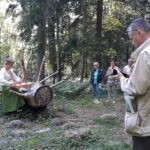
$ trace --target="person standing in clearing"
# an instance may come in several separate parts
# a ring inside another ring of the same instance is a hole
[[[98,62],[94,62],[93,65],[93,70],[91,72],[91,77],[92,91],[93,95],[94,103],[99,104],[103,97],[102,92],[102,82],[101,84],[102,80],[102,76],[103,78],[102,71],[103,70],[99,69],[99,64]]]
[[[130,103],[130,108],[135,108],[131,110],[133,111],[132,112],[127,110],[125,120],[126,132],[133,137],[133,150],[150,150],[150,26],[149,22],[142,18],[141,18],[134,20],[130,25],[127,30],[129,37],[132,41],[132,44],[137,48],[133,53],[131,57],[132,59],[133,57],[135,62],[133,70],[130,77],[129,78],[125,78],[121,73],[118,73],[118,79],[120,79],[121,87],[122,91],[130,96],[130,102],[132,96],[132,102],[134,103]]]
[[[112,59],[110,67],[108,69],[106,74],[107,80],[107,85],[108,99],[113,101],[115,103],[117,96],[117,91],[116,90],[118,81],[113,77],[118,74],[117,73],[117,71],[120,69],[116,66],[116,62],[113,60]]]
[[[129,58],[131,59],[128,59],[128,65],[125,66],[123,70],[123,72],[126,76],[128,79],[130,77],[132,66],[134,62],[133,63],[133,59]]]

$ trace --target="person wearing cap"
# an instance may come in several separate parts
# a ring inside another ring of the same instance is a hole
[[[117,72],[119,69],[117,66],[115,61],[113,59],[110,64],[110,66],[107,71],[106,75],[107,79],[107,85],[108,99],[113,101],[113,103],[115,103],[117,96],[117,91],[116,90],[118,81],[114,78],[115,76],[116,74],[117,76]]]
[[[18,91],[16,90],[18,89],[14,88],[16,84],[20,83],[22,82],[20,78],[14,73],[13,69],[14,63],[15,61],[11,58],[7,58],[5,62],[5,66],[0,70],[0,89],[1,95],[0,102],[1,100],[0,104],[1,102],[0,109],[0,115],[2,115],[2,114],[15,111],[22,107],[25,103],[23,98],[9,92],[12,89]]]
[[[94,102],[95,103],[97,104],[100,103],[99,99],[100,101],[103,97],[102,92],[102,80],[103,78],[102,71],[103,70],[99,69],[99,64],[98,62],[94,62],[93,65],[93,70],[91,72],[91,78],[92,90]]]
[[[20,83],[22,82],[20,78],[21,77],[19,77],[14,73],[13,68],[15,62],[14,59],[10,58],[7,58],[5,62],[5,67],[3,67],[0,71],[0,84],[2,85],[6,85],[11,87],[15,87],[15,84]]]
[[[123,73],[128,77],[130,77],[131,73],[132,66],[134,62],[133,59],[129,58],[131,59],[128,59],[128,65],[126,65],[123,69]]]

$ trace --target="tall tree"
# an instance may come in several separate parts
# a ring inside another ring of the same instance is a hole
[[[96,9],[96,45],[95,52],[96,50],[94,60],[99,62],[102,63],[102,50],[103,50],[101,42],[102,42],[102,26],[103,12],[103,0],[97,0]]]
[[[103,13],[103,0],[97,0],[96,9],[96,36],[98,40],[101,40],[102,32],[102,21],[103,15],[102,17]]]
[[[46,45],[46,16],[47,12],[46,14],[47,10],[47,0],[38,0],[38,4],[40,7],[38,16],[39,16],[38,22],[37,27],[38,25],[37,34],[38,50],[37,57],[37,61],[36,76],[36,80],[37,78],[39,73],[40,67],[42,63],[45,53]],[[45,71],[44,67],[45,69],[44,64],[42,68],[42,73],[41,73],[39,78],[40,78],[41,81],[44,77],[44,71],[45,73],[44,69]]]
[[[85,73],[85,69],[86,65],[85,62],[86,64],[86,58],[87,48],[86,43],[87,45],[87,16],[88,18],[87,12],[88,10],[87,1],[84,1],[83,4],[83,39],[84,37],[83,44],[82,54],[81,61],[81,65],[82,63],[81,70],[81,79],[79,80],[83,81]]]
[[[56,44],[55,29],[56,18],[55,15],[56,12],[55,7],[55,2],[54,0],[50,0],[49,2],[48,0],[48,22],[47,20],[48,24],[48,30],[47,28],[48,34],[48,44],[49,56],[49,60],[50,64],[52,67],[52,69],[53,73],[57,71],[57,59]],[[54,75],[53,82],[54,84],[55,82],[55,77]]]

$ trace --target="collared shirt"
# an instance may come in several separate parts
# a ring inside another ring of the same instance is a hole
[[[123,70],[123,73],[127,74],[129,77],[131,74],[131,67],[128,65],[126,65]]]

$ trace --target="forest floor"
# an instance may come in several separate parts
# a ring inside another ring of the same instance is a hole
[[[107,99],[102,100],[100,104],[94,104],[91,98],[90,94],[84,92],[79,96],[72,100],[66,99],[62,96],[53,99],[53,104],[54,108],[49,110],[41,111],[31,111],[30,109],[24,108],[19,111],[15,113],[8,114],[0,118],[0,150],[131,150],[131,138],[124,133],[124,105],[123,98],[120,96],[115,104],[110,101],[105,100]]]

